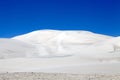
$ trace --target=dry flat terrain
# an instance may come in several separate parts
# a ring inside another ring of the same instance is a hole
[[[15,72],[17,73],[0,73],[0,80],[120,80],[120,74],[115,74],[117,75],[113,74],[73,74],[59,73],[36,73],[32,72],[26,73],[28,72],[23,73],[19,73]]]

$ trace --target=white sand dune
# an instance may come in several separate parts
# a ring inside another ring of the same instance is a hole
[[[0,41],[0,46],[1,44],[0,51],[0,72],[39,72],[64,73],[120,73],[120,68],[119,70],[120,64],[120,37],[115,37],[99,34],[94,33],[87,31],[68,31],[48,30],[37,30],[39,31],[34,31],[30,33],[14,37],[10,39],[5,39],[1,38]]]
[[[90,73],[95,74],[115,74],[119,73],[120,75],[120,68],[119,70],[120,64],[120,62],[101,62],[103,63],[97,62],[85,62],[87,61],[82,62],[76,61],[77,62],[68,60],[65,61],[65,59],[61,60],[63,59],[32,59],[34,58],[29,59],[21,58],[22,59],[18,58],[20,59],[11,59],[1,60],[0,63],[1,63],[0,66],[0,72],[39,72],[54,73],[67,73],[82,74],[87,74],[85,73],[90,74]]]

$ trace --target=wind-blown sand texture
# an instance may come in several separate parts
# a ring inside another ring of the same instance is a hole
[[[28,72],[18,73],[20,72],[16,72],[14,73],[0,73],[0,80],[120,80],[120,74],[73,74],[59,73],[40,73]]]

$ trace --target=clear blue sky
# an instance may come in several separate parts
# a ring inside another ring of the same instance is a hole
[[[43,29],[49,29],[74,30],[86,30],[98,33],[116,36],[119,36],[120,34],[120,0],[0,0],[0,37],[10,37],[25,33],[30,32],[34,30]]]

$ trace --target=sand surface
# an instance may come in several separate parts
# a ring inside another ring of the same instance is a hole
[[[87,31],[68,31],[48,30],[37,30],[39,31],[35,31],[25,34],[21,35],[11,38],[8,39],[4,38],[0,38],[0,46],[1,44],[0,51],[0,80],[120,80],[120,37],[114,37],[95,33]],[[5,73],[5,72],[9,72],[10,73]],[[45,73],[40,73],[40,72],[44,72]],[[26,72],[28,73],[23,73]],[[35,73],[30,73],[33,72]]]
[[[27,73],[19,73],[15,72],[17,73],[0,73],[0,80],[120,80],[120,74],[108,74],[110,75],[106,74],[73,74],[59,73],[35,73],[31,72]]]

